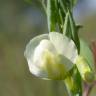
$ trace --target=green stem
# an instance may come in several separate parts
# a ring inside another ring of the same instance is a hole
[[[88,84],[84,82],[84,89],[83,96],[90,96],[90,94],[94,86],[96,86],[96,81],[94,81],[94,83],[90,85],[88,85]]]
[[[56,29],[56,24],[57,20],[56,15],[56,4],[57,0],[47,0],[47,14],[48,26],[49,32],[55,31]]]

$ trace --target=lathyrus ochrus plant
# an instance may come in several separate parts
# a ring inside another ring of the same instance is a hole
[[[48,27],[49,33],[45,34],[42,34],[33,38],[27,45],[24,54],[28,62],[29,69],[32,74],[43,79],[52,80],[63,80],[65,84],[69,94],[69,96],[82,96],[82,83],[83,81],[89,83],[87,84],[91,84],[95,79],[95,73],[94,64],[93,60],[92,53],[89,47],[78,35],[78,31],[81,26],[82,25],[76,25],[73,18],[72,12],[73,8],[77,1],[78,0],[41,0],[42,3],[46,12],[48,24]]]

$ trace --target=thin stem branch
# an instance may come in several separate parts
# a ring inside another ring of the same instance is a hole
[[[85,83],[84,85],[84,89],[83,96],[90,96],[90,92],[91,92],[94,86],[96,86],[96,82],[95,80],[93,84],[89,85]]]

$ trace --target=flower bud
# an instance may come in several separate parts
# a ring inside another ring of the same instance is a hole
[[[85,58],[81,57],[83,56],[78,56],[76,61],[76,65],[79,71],[81,76],[85,81],[90,82],[94,81],[94,72],[93,72]]]

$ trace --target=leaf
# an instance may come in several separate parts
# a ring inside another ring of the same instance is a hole
[[[74,9],[72,8],[76,5],[77,1],[78,0],[59,0],[60,4],[60,5],[62,8],[65,14],[68,10],[69,8],[70,11]]]
[[[85,40],[80,39],[80,55],[84,57],[87,61],[92,70],[95,72],[94,60],[93,57],[92,52],[87,43],[85,42],[83,41]]]
[[[78,54],[80,51],[80,43],[78,35],[78,29],[76,28],[78,28],[75,24],[73,17],[71,12],[69,10],[69,15],[70,27],[72,35],[72,37],[71,37],[75,43],[78,50]]]
[[[70,28],[69,15],[69,11],[66,13],[65,20],[63,28],[63,34],[70,38],[72,37],[72,32],[71,34]]]
[[[67,0],[68,1],[63,0],[59,0],[59,4],[61,5],[59,5],[62,9],[65,14],[66,14],[67,10],[68,5],[67,7],[67,5],[69,1]]]

